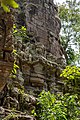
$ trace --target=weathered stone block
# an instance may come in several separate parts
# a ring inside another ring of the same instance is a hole
[[[4,87],[6,84],[10,74],[13,68],[13,63],[7,62],[9,63],[5,62],[0,61],[0,93],[1,91]]]
[[[37,84],[38,87],[38,83],[40,86],[40,83],[42,87],[44,84],[44,80],[40,78],[32,77],[30,79],[31,84],[32,83]]]

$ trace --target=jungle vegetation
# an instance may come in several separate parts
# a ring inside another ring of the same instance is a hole
[[[61,43],[63,47],[65,52],[66,66],[64,70],[63,70],[61,75],[60,76],[64,84],[65,90],[65,92],[61,94],[52,94],[48,91],[49,92],[43,91],[38,95],[36,109],[32,110],[32,114],[39,120],[79,120],[80,118],[80,66],[79,68],[80,60],[80,2],[78,2],[75,0],[69,0],[64,3],[65,4],[59,5],[59,16],[61,20],[62,24],[61,35]],[[0,0],[1,5],[2,6],[5,12],[10,12],[10,7],[17,8],[18,8],[19,5],[13,0]],[[21,35],[20,33],[19,35]],[[16,31],[15,32],[16,34]]]

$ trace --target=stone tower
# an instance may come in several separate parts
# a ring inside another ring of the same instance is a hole
[[[31,91],[31,90],[36,93],[35,91],[40,91],[43,89],[53,91],[51,92],[58,91],[55,87],[57,83],[61,84],[58,80],[59,73],[58,73],[60,68],[58,67],[61,67],[63,63],[63,57],[62,59],[63,53],[60,44],[59,35],[61,24],[60,20],[58,16],[58,9],[56,5],[54,4],[53,0],[29,0],[22,2],[19,0],[18,1],[20,5],[20,10],[17,12],[19,13],[17,17],[16,16],[17,21],[16,23],[20,26],[26,26],[27,28],[27,35],[30,39],[30,41],[25,40],[24,45],[26,47],[20,47],[21,50],[23,54],[22,53],[22,58],[21,58],[20,59],[21,63],[20,65],[22,74],[23,72],[24,83],[26,84],[24,84],[27,91]],[[20,53],[20,58],[21,56],[21,54]]]

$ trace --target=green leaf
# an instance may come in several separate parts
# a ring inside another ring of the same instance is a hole
[[[9,7],[18,8],[20,6],[13,0],[0,0],[1,4],[1,8],[2,6],[5,12],[10,12],[10,11]]]
[[[5,12],[10,12],[10,10],[8,6],[7,6],[3,3],[1,3],[1,5],[3,8]]]
[[[8,0],[7,4],[12,7],[14,8],[18,8],[20,6],[13,0]]]

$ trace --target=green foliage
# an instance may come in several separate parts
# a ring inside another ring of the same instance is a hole
[[[76,79],[75,80],[79,78],[80,78],[80,68],[75,66],[66,66],[66,68],[65,68],[60,76],[62,77],[62,76],[70,80]]]
[[[16,40],[20,40],[24,42],[26,42],[30,40],[30,39],[27,34],[27,30],[25,26],[20,26],[22,27],[18,28],[17,27],[14,23],[13,28],[13,34],[16,39]]]
[[[61,32],[61,42],[65,51],[65,55],[66,61],[68,65],[71,64],[75,64],[75,61],[79,62],[80,54],[79,55],[80,49],[80,31],[79,33],[80,29],[80,8],[79,10],[80,6],[80,2],[78,2],[75,0],[69,0],[67,1],[61,5],[59,7],[59,16],[61,20],[62,27]],[[76,52],[77,51],[79,52]]]
[[[79,91],[80,89],[80,67],[72,66],[65,66],[67,67],[63,70],[61,75],[59,76],[63,77],[63,80],[68,91],[71,92],[75,93],[80,95]]]
[[[10,12],[10,11],[9,7],[18,8],[20,6],[13,0],[0,0],[1,6],[1,8],[2,6],[5,12]]]
[[[18,114],[12,113],[12,112],[9,114],[4,118],[1,120],[9,120],[15,118],[17,118]]]
[[[32,111],[32,112],[34,115],[35,116],[40,120],[78,120],[78,116],[80,113],[78,107],[76,107],[80,104],[77,102],[77,95],[71,95],[67,94],[63,95],[59,95],[55,96],[56,95],[52,94],[48,91],[49,92],[42,91],[39,96],[37,104],[37,109]]]
[[[10,76],[11,78],[15,78],[17,73],[17,69],[19,69],[19,67],[16,63],[16,58],[14,61],[13,68],[12,72]],[[12,53],[14,54],[14,58],[17,54],[17,52],[14,48]]]
[[[17,74],[17,70],[15,70],[19,68],[19,67],[16,63],[16,61],[14,61],[14,65],[13,68],[12,73],[16,75]]]

